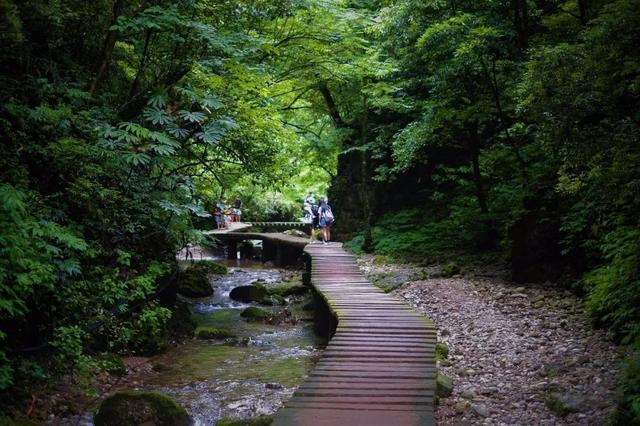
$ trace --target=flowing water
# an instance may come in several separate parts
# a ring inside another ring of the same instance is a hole
[[[326,342],[316,336],[313,331],[312,313],[301,309],[306,300],[294,300],[286,307],[296,319],[285,324],[248,323],[239,316],[242,310],[252,305],[233,301],[228,296],[233,287],[259,282],[267,287],[283,283],[299,283],[300,276],[291,271],[264,268],[260,263],[242,260],[222,261],[230,267],[228,275],[213,279],[214,296],[195,299],[182,298],[188,303],[199,328],[210,327],[229,330],[236,336],[223,340],[204,340],[192,339],[151,360],[146,367],[136,372],[125,388],[164,392],[185,407],[197,425],[214,425],[220,418],[244,418],[272,414],[290,397],[312,368]],[[92,425],[90,412],[76,418],[71,424]],[[260,306],[276,314],[285,306]],[[217,256],[208,255],[202,259],[221,261]]]

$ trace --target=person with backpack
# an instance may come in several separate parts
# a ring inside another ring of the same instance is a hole
[[[321,200],[318,210],[319,222],[320,226],[322,229],[323,240],[323,244],[327,244],[330,240],[330,229],[335,219],[330,206],[328,203],[328,198],[324,197]]]
[[[318,211],[320,207],[316,204],[312,204],[314,205],[311,205],[311,220],[310,224],[311,226],[311,230],[310,243],[313,244],[316,242],[316,234],[318,229],[320,228]]]

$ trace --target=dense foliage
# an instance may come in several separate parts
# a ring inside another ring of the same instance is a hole
[[[172,304],[166,293],[176,271],[175,253],[184,245],[202,238],[195,225],[210,226],[212,206],[220,196],[243,196],[247,217],[286,218],[299,216],[298,201],[307,189],[323,190],[336,167],[330,160],[318,166],[318,154],[328,150],[318,130],[316,140],[302,138],[297,119],[286,118],[278,74],[285,70],[269,58],[279,51],[272,34],[275,23],[297,12],[290,2],[240,1],[126,2],[122,0],[49,2],[1,0],[0,7],[1,48],[0,57],[0,127],[3,139],[0,151],[0,399],[7,403],[23,397],[22,391],[66,371],[90,371],[98,365],[104,351],[150,353],[163,348],[172,334]],[[299,77],[281,78],[284,85]]]
[[[60,1],[56,2],[0,0],[0,88],[2,92],[0,166],[0,340],[0,390],[77,362],[89,363],[88,355],[106,351],[155,350],[161,345],[172,312],[160,303],[144,303],[175,268],[175,250],[200,237],[195,226],[210,226],[207,216],[218,196],[243,197],[246,218],[275,220],[299,216],[299,197],[308,189],[325,193],[328,181],[338,230],[354,247],[392,256],[411,254],[426,263],[482,254],[509,261],[515,281],[561,281],[584,295],[595,324],[612,330],[619,341],[640,350],[640,103],[640,0],[302,0]],[[627,424],[640,418],[637,356],[628,358],[617,420]],[[44,360],[19,353],[19,349],[50,341],[57,355]],[[102,325],[92,337],[81,331],[97,321]],[[133,313],[119,314],[135,304]]]
[[[367,33],[379,59],[391,65],[393,71],[379,77],[379,84],[393,87],[387,102],[371,105],[365,116],[370,130],[358,146],[370,155],[366,179],[346,167],[340,168],[332,189],[340,195],[338,203],[348,204],[363,231],[351,244],[405,258],[410,252],[427,263],[455,256],[491,252],[510,261],[514,280],[525,282],[550,280],[567,283],[586,296],[588,309],[597,325],[611,329],[620,341],[640,350],[640,224],[637,213],[640,206],[640,94],[638,85],[640,72],[640,33],[635,30],[640,22],[639,2],[634,0],[602,1],[427,1],[400,0],[367,5],[380,17]],[[625,394],[618,411],[621,424],[640,420],[637,385],[637,361],[630,360],[624,378]],[[362,197],[354,203],[340,187],[346,181],[372,193],[373,224]],[[338,165],[367,160],[367,155],[342,154]]]

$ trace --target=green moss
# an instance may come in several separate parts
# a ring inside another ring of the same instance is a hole
[[[177,282],[178,288],[178,293],[179,293],[188,297],[205,297],[213,294],[213,290],[207,272],[203,268],[192,266],[179,273]]]
[[[222,419],[217,422],[215,426],[267,426],[272,424],[273,420],[272,416],[261,416],[248,419]]]
[[[193,263],[190,267],[204,272],[208,274],[215,274],[224,275],[228,273],[228,268],[224,265],[215,262],[202,260],[204,261],[198,261]]]
[[[438,373],[436,377],[437,395],[438,397],[443,398],[450,396],[453,390],[453,383],[452,379],[442,374]]]
[[[222,339],[236,337],[236,335],[228,329],[221,328],[203,327],[198,327],[195,332],[196,336],[200,339]]]
[[[187,303],[177,302],[172,311],[172,315],[167,324],[167,327],[169,338],[175,340],[179,340],[185,337],[191,338],[194,334],[194,331],[197,325]]]
[[[435,349],[436,356],[436,360],[443,360],[448,358],[449,349],[447,345],[443,343],[437,343]]]
[[[133,426],[145,423],[161,426],[178,426],[191,424],[191,420],[184,408],[177,404],[170,398],[163,394],[155,392],[144,392],[124,391],[115,393],[104,400],[100,405],[94,416],[94,422],[96,426],[110,426],[114,425],[125,426]]]
[[[373,258],[373,264],[378,266],[383,265],[390,263],[390,259],[389,256],[383,255],[375,255]]]
[[[270,316],[270,313],[261,308],[255,307],[249,307],[244,309],[240,315],[244,319],[251,322],[255,322],[262,321],[266,319]]]
[[[454,262],[448,262],[443,268],[442,272],[442,276],[447,277],[452,277],[450,276],[456,275],[460,273],[460,267]]]
[[[286,297],[291,296],[298,295],[302,295],[306,294],[309,290],[309,288],[301,285],[284,284],[276,287],[271,288],[267,289],[269,295],[274,296]]]
[[[189,297],[205,297],[213,294],[213,290],[209,278],[209,274],[226,274],[227,270],[226,266],[210,261],[200,261],[191,263],[189,267],[178,274],[178,292]]]

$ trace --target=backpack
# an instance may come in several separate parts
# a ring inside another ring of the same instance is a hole
[[[324,208],[323,211],[322,215],[325,220],[332,221],[334,220],[334,216],[332,213],[331,209],[328,207],[326,208]]]

